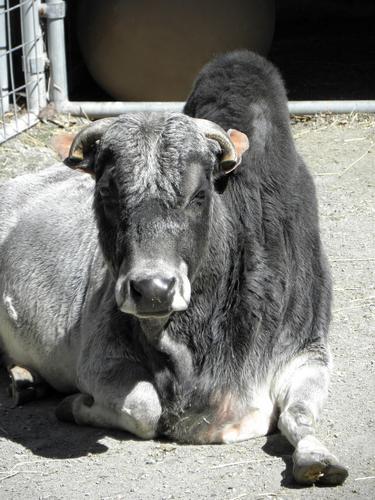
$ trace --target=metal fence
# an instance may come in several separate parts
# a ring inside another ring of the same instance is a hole
[[[46,57],[42,32],[39,21],[40,0],[0,0],[0,143],[30,127],[36,123],[39,111],[46,105],[46,90],[45,75]]]
[[[64,24],[66,8],[64,0],[25,0],[0,0],[0,143],[28,128],[37,122],[38,113],[47,104],[47,98],[45,72],[47,59],[40,22],[40,15],[45,18],[45,35],[48,43],[49,99],[57,112],[95,117],[117,115],[121,113],[143,111],[182,111],[184,102],[110,102],[70,101],[68,95]],[[293,101],[288,103],[290,112],[296,114],[323,112],[375,112],[375,101]]]

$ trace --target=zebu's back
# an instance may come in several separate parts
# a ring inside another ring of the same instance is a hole
[[[91,209],[92,199],[92,181],[89,177],[75,173],[63,166],[56,166],[36,174],[30,174],[13,179],[0,186],[0,336],[2,346],[10,359],[15,363],[35,369],[59,389],[70,389],[74,381],[74,357],[72,348],[79,321],[79,314],[83,301],[87,278],[87,273],[95,228]]]

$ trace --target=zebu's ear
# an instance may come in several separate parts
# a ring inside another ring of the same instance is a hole
[[[235,129],[228,129],[227,133],[235,149],[237,157],[237,160],[233,167],[226,170],[226,174],[232,171],[240,164],[242,159],[242,155],[249,149],[249,141],[247,135]]]
[[[50,145],[52,148],[58,155],[62,160],[66,159],[69,155],[70,148],[75,136],[75,134],[64,132],[63,133],[59,133],[53,136],[50,141]]]
[[[91,123],[79,132],[74,139],[71,145],[68,158],[65,160],[65,164],[74,169],[78,169],[86,172],[92,174],[94,173],[96,147],[104,133],[116,118],[105,118]]]
[[[227,133],[218,125],[208,120],[195,118],[194,121],[195,121],[200,131],[203,132],[206,137],[217,142],[221,149],[222,153],[220,161],[221,173],[227,174],[231,172],[240,164],[243,153],[249,148],[249,141],[247,136],[243,133],[234,129],[229,129]]]

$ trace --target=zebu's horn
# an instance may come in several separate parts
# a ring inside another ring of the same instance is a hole
[[[103,134],[107,129],[113,122],[116,119],[112,117],[113,118],[106,118],[95,121],[90,124],[81,130],[76,136],[71,145],[69,153],[69,160],[76,161],[83,161],[87,154],[91,152],[94,145],[96,141],[100,140]]]
[[[220,162],[221,167],[226,174],[230,172],[239,165],[243,152],[247,150],[249,146],[249,142],[247,136],[241,132],[231,129],[227,132],[220,126],[208,120],[195,118],[194,120],[200,130],[205,136],[218,142],[222,150],[222,156]]]

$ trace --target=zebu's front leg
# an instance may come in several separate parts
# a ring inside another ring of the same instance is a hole
[[[49,388],[47,383],[34,371],[28,370],[27,368],[16,365],[10,365],[8,368],[8,372],[10,379],[10,384],[8,390],[9,394],[12,398],[13,402],[15,406],[21,405],[27,402],[44,397],[48,392]]]
[[[81,425],[88,425],[118,429],[127,431],[143,439],[155,438],[157,426],[161,413],[161,407],[158,395],[153,385],[140,371],[137,367],[132,367],[127,363],[126,367],[120,366],[112,369],[110,373],[98,373],[96,377],[85,389],[85,394],[81,393],[69,396],[62,401],[56,411],[57,417],[61,420],[74,422]]]
[[[277,396],[280,413],[278,427],[282,433],[295,448],[293,456],[293,474],[296,481],[302,484],[311,484],[315,483],[329,485],[337,485],[343,483],[348,475],[347,469],[339,464],[338,460],[315,436],[315,427],[328,393],[329,375],[329,368],[323,360],[308,360],[308,353],[305,362],[300,362],[296,358],[281,374],[277,381]]]

